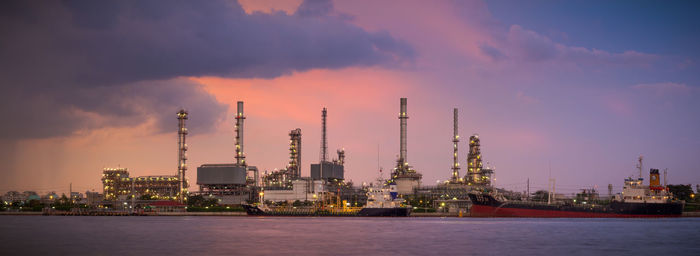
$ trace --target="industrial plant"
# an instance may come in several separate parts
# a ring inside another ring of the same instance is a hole
[[[83,215],[124,215],[139,214],[148,215],[161,212],[210,211],[244,211],[250,215],[337,216],[409,216],[412,211],[438,211],[445,214],[467,214],[483,216],[509,216],[516,213],[525,216],[519,209],[549,211],[549,215],[574,214],[586,216],[599,214],[597,208],[573,208],[568,213],[555,206],[563,202],[561,197],[555,193],[553,182],[544,202],[531,202],[529,189],[523,193],[498,189],[493,186],[495,169],[485,164],[480,135],[474,134],[469,137],[465,169],[460,163],[459,110],[453,108],[452,155],[451,168],[444,170],[444,182],[427,186],[422,183],[423,174],[408,163],[408,99],[399,98],[399,147],[395,166],[387,179],[379,178],[376,183],[357,185],[346,179],[346,154],[344,147],[337,147],[335,157],[330,158],[328,125],[329,109],[321,108],[320,129],[320,146],[318,162],[311,163],[305,177],[302,165],[302,131],[299,127],[289,130],[288,158],[283,168],[262,172],[246,161],[244,101],[237,102],[233,128],[235,141],[231,148],[233,158],[217,163],[206,163],[197,167],[196,182],[199,190],[191,191],[187,177],[187,128],[188,112],[182,109],[177,112],[177,172],[173,175],[132,176],[127,167],[102,168],[102,193],[87,190],[85,195],[71,190],[69,196],[59,196],[53,192],[41,197],[33,191],[10,191],[3,198],[2,207],[40,209],[46,214],[54,214],[60,209],[69,209],[58,214]],[[660,186],[659,169],[650,169],[651,184],[647,187],[642,185],[642,158],[639,157],[640,178],[636,180],[630,178],[625,180],[624,195],[612,195],[612,185],[609,185],[609,202],[616,201],[616,210],[637,214],[634,201],[642,197],[649,197],[646,202],[657,200],[659,207],[669,211],[658,215],[676,214],[680,208],[676,202],[667,202],[672,197],[668,186]],[[576,195],[568,204],[602,199],[593,188]],[[512,207],[511,202],[526,202]]]
[[[246,162],[244,101],[238,101],[236,106],[234,130],[235,143],[231,149],[233,161],[201,164],[196,170],[197,191],[191,191],[187,176],[187,140],[188,131],[186,125],[189,115],[184,108],[177,112],[177,172],[173,175],[145,176],[132,176],[127,168],[103,168],[102,173],[102,194],[93,193],[99,197],[90,201],[93,206],[117,209],[141,210],[152,205],[168,206],[167,210],[182,211],[187,209],[188,199],[195,197],[228,207],[261,203],[268,204],[288,204],[348,206],[358,207],[368,204],[368,192],[373,191],[368,184],[357,186],[346,179],[346,150],[337,146],[334,158],[330,158],[328,125],[329,119],[329,109],[321,108],[320,131],[320,151],[318,161],[309,165],[307,175],[303,176],[302,157],[302,130],[298,128],[289,129],[288,160],[286,166],[277,170],[260,172],[257,167]],[[415,207],[436,208],[452,211],[467,211],[470,205],[468,193],[476,191],[487,191],[491,189],[492,168],[484,168],[480,137],[474,133],[469,139],[469,151],[466,156],[467,166],[464,176],[460,175],[459,151],[458,108],[453,109],[454,127],[452,136],[453,160],[451,171],[443,183],[431,186],[423,186],[422,174],[408,163],[408,100],[400,97],[399,108],[399,142],[398,157],[389,177],[376,184],[382,186],[395,186],[398,197]]]

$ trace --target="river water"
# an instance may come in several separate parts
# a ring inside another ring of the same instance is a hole
[[[700,218],[646,219],[512,219],[490,218],[388,218],[280,217],[232,217],[184,216],[161,217],[19,216],[0,216],[0,255],[567,255],[700,255]]]

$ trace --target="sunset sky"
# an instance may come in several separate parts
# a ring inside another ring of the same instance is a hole
[[[102,191],[100,183],[102,167],[127,167],[132,176],[177,174],[177,111],[182,108],[189,110],[188,178],[195,191],[197,165],[234,162],[234,114],[237,101],[245,101],[247,163],[269,171],[286,167],[290,129],[302,128],[302,175],[309,176],[309,164],[319,161],[321,108],[328,107],[328,142],[332,157],[339,148],[346,149],[346,178],[358,183],[373,181],[378,175],[378,165],[387,170],[393,167],[399,151],[399,98],[408,97],[408,162],[423,175],[423,184],[431,185],[450,176],[452,160],[452,108],[459,108],[460,162],[466,165],[468,135],[480,134],[484,160],[496,169],[496,186],[523,192],[528,177],[534,189],[546,189],[548,177],[556,178],[557,191],[568,194],[597,185],[604,192],[610,182],[618,192],[625,177],[637,175],[636,158],[644,155],[646,176],[649,168],[668,169],[668,183],[700,184],[700,19],[699,1],[394,1],[356,0],[349,1],[244,0],[236,1],[0,1],[0,132],[0,194],[10,190],[67,193],[70,182],[76,191]]]

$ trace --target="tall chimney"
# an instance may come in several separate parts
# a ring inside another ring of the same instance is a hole
[[[399,161],[403,163],[407,163],[407,143],[406,139],[407,133],[407,118],[408,120],[407,111],[407,98],[400,98],[400,113],[399,117],[400,123],[400,157]]]
[[[453,114],[453,123],[454,127],[453,136],[453,146],[454,152],[453,157],[452,180],[454,182],[458,182],[459,180],[459,168],[460,170],[458,159],[458,144],[459,140],[458,129],[458,109],[454,107]]]
[[[186,141],[186,136],[188,133],[187,129],[185,126],[185,122],[188,118],[188,112],[182,109],[177,113],[178,123],[178,178],[179,184],[178,199],[181,203],[185,201],[185,198],[187,193],[186,172],[187,168],[186,163],[187,156],[186,155],[187,148]]]
[[[236,120],[235,128],[236,136],[235,138],[236,140],[235,144],[236,148],[236,157],[235,155],[237,165],[245,166],[244,142],[243,138],[244,134],[244,118],[245,120],[243,105],[243,101],[237,101],[237,113],[235,118]]]
[[[320,160],[321,163],[327,162],[328,158],[327,143],[326,122],[327,114],[327,109],[324,107],[322,111],[322,139],[321,143]]]

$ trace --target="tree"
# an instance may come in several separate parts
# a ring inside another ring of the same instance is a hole
[[[669,192],[671,192],[674,196],[676,198],[680,200],[690,201],[691,199],[691,194],[693,194],[692,190],[691,185],[685,185],[680,184],[676,185],[668,185]]]
[[[196,195],[194,196],[190,196],[187,201],[188,205],[189,206],[204,207],[205,201],[205,199],[200,195]]]
[[[69,201],[68,197],[64,194],[63,193],[59,200],[59,204],[64,205],[69,203]]]

